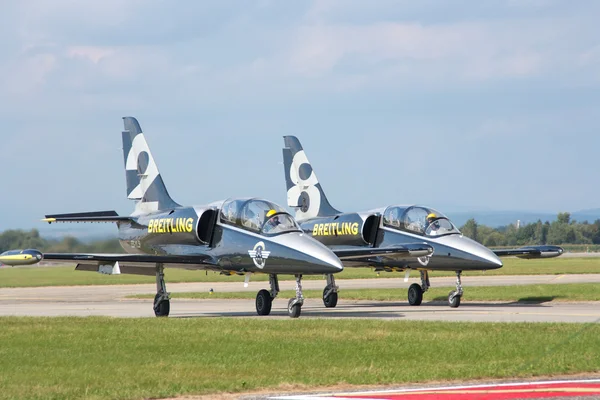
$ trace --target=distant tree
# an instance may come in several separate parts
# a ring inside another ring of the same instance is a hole
[[[484,245],[488,247],[503,246],[507,245],[506,244],[505,238],[503,234],[499,232],[495,231],[488,235],[483,242]]]
[[[534,234],[533,239],[533,244],[541,245],[546,244],[547,238],[548,227],[547,226],[543,224],[541,220],[538,220],[535,226]]]
[[[11,250],[32,248],[45,252],[98,252],[119,253],[123,252],[118,240],[114,239],[101,240],[89,243],[83,243],[73,237],[66,236],[61,240],[54,240],[45,239],[41,237],[38,230],[34,229],[30,231],[16,230],[8,230],[0,233],[0,252]]]
[[[557,217],[557,222],[563,224],[569,224],[570,222],[570,217],[571,217],[570,213],[566,212],[562,213],[559,213]]]
[[[471,218],[465,223],[461,229],[460,229],[463,235],[468,237],[476,241],[478,241],[478,225],[475,219]]]

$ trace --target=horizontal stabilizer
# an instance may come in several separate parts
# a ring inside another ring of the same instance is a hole
[[[496,255],[500,257],[507,256],[514,256],[525,259],[529,259],[550,258],[557,257],[563,254],[564,250],[558,246],[550,246],[546,245],[544,246],[528,246],[516,249],[506,249],[492,250]]]
[[[117,222],[130,221],[132,217],[126,216],[119,216],[116,211],[101,211],[97,212],[70,213],[64,214],[56,214],[46,215],[42,221],[50,223],[57,222],[99,222],[108,223]]]

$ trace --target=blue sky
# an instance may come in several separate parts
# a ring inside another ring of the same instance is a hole
[[[138,117],[170,193],[181,204],[200,204],[233,196],[260,196],[285,204],[285,191],[281,158],[282,135],[298,135],[332,204],[343,210],[366,209],[393,203],[422,203],[441,209],[572,211],[600,207],[598,169],[600,90],[600,1],[511,0],[503,1],[272,1],[52,0],[26,0],[0,4],[0,137],[3,193],[0,199],[1,229],[37,227],[44,213],[115,209],[124,214],[133,210],[126,198],[120,135],[124,114]]]

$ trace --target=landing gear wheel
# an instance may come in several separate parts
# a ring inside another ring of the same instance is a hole
[[[422,287],[418,284],[416,283],[412,283],[414,284],[411,284],[408,290],[408,301],[411,306],[416,306],[421,305],[423,297],[423,291]]]
[[[272,305],[272,299],[269,291],[263,289],[258,292],[256,299],[256,310],[258,315],[269,315],[271,311]]]
[[[297,318],[300,316],[301,312],[302,303],[296,301],[298,300],[294,298],[295,299],[290,299],[288,303],[288,314],[290,318]]]
[[[326,287],[323,292],[323,302],[326,308],[335,308],[337,304],[338,300],[338,294],[337,292],[333,292],[329,293],[329,295],[325,295],[329,292],[330,292],[330,288]]]
[[[163,295],[159,293],[157,293],[154,300],[154,312],[156,317],[166,317],[169,315],[170,309],[170,302],[169,300],[165,300],[159,301],[159,299]],[[158,300],[159,302],[157,303]]]
[[[461,295],[458,295],[455,291],[451,291],[449,294],[448,299],[449,306],[452,308],[458,308],[460,304],[461,300]]]

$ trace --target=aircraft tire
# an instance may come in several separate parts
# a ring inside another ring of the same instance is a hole
[[[168,317],[168,316],[170,312],[170,301],[168,300],[163,300],[154,307],[154,312],[156,317]],[[158,294],[155,297],[155,303],[153,304],[156,304],[156,300],[159,298],[160,294],[156,293]]]
[[[460,306],[461,300],[461,296],[459,295],[455,295],[456,292],[455,291],[451,291],[449,294],[448,299],[449,306],[452,308],[457,308]]]
[[[423,297],[423,292],[422,288],[418,283],[414,283],[409,287],[408,292],[408,301],[411,306],[416,306],[421,305]]]
[[[271,311],[272,305],[272,299],[268,290],[262,289],[257,294],[255,303],[256,309],[258,315],[269,315]]]
[[[334,308],[337,306],[338,298],[338,293],[336,292],[330,293],[328,297],[324,295],[329,291],[329,287],[326,287],[323,292],[323,302],[326,308]]]
[[[302,304],[298,303],[292,305],[292,302],[297,299],[290,299],[288,303],[288,314],[290,318],[296,318],[300,317]]]

